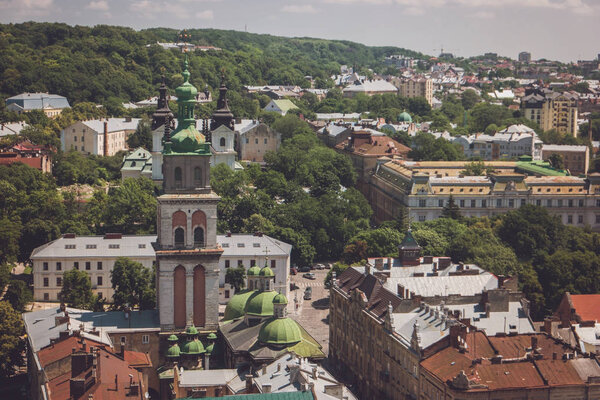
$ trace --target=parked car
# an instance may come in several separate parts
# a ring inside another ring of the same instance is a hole
[[[324,268],[326,267],[322,264],[316,264],[315,267],[315,269],[320,270],[326,269]]]
[[[309,287],[305,289],[304,296],[303,295],[304,300],[311,300],[312,296],[312,288]]]
[[[312,272],[308,272],[303,274],[303,277],[308,279],[315,280],[316,278],[314,273]]]
[[[308,266],[304,266],[299,268],[299,272],[310,272],[310,267]]]
[[[326,263],[325,266],[326,269],[331,269],[333,265],[332,263]]]

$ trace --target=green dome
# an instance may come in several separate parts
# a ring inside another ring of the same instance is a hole
[[[203,344],[197,339],[195,339],[185,343],[181,351],[182,354],[194,355],[204,353],[205,351]]]
[[[178,341],[178,337],[176,335],[172,334],[168,337],[167,341],[172,342],[176,342]]]
[[[256,265],[248,269],[247,274],[247,276],[259,276],[261,269],[257,266]]]
[[[193,325],[187,327],[186,332],[187,335],[197,335],[198,333],[198,332],[197,328]]]
[[[398,122],[403,122],[412,123],[412,117],[408,113],[404,111],[398,117]]]
[[[207,337],[208,340],[216,340],[217,338],[216,334],[213,332],[211,332]]]
[[[195,152],[204,146],[200,146],[205,143],[205,136],[199,132],[197,130],[194,125],[189,126],[181,129],[177,128],[174,132],[173,136],[171,136],[171,150],[178,153],[191,153]]]
[[[224,321],[228,321],[239,318],[244,316],[244,314],[247,302],[250,297],[257,292],[253,290],[246,289],[234,295],[227,304],[224,314]]]
[[[258,337],[259,341],[266,344],[281,345],[287,345],[300,342],[302,338],[300,329],[297,323],[290,318],[271,318],[262,324]]]
[[[168,348],[167,354],[166,356],[170,358],[179,357],[180,355],[180,349],[177,343],[174,344]]]
[[[212,353],[214,348],[214,344],[212,343],[210,344],[206,347],[206,353],[210,354]]]
[[[288,304],[288,301],[286,297],[280,293],[278,295],[277,294],[273,300],[273,304],[281,304],[283,305]]]
[[[274,277],[274,274],[270,267],[266,266],[261,269],[259,274],[260,276],[269,277]]]
[[[190,100],[195,100],[198,92],[196,88],[189,82],[190,74],[188,67],[188,62],[187,55],[186,53],[184,64],[184,70],[182,74],[185,81],[180,86],[175,89],[178,100],[183,100],[181,101]]]
[[[264,317],[268,316],[272,316],[274,311],[273,304],[273,300],[277,295],[277,293],[273,291],[261,291],[263,292],[258,292],[248,300],[245,310],[246,314],[253,316]]]

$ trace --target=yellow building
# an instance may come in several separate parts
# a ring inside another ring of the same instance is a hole
[[[569,93],[560,93],[551,91],[546,89],[542,89],[529,93],[522,99],[521,108],[525,117],[538,123],[540,127],[543,131],[555,129],[559,134],[576,136],[578,129],[577,120],[578,116],[577,103],[577,96]]]
[[[433,99],[433,83],[432,79],[420,77],[418,78],[413,78],[406,80],[402,81],[399,86],[399,92],[400,96],[410,98],[419,97],[423,97],[427,100],[430,105],[432,105]]]
[[[111,156],[122,150],[128,150],[127,140],[128,136],[135,131],[140,120],[139,118],[129,118],[111,118],[96,120],[79,121],[67,127],[61,131],[61,145],[62,151],[68,151],[72,149],[86,155],[90,155]]]

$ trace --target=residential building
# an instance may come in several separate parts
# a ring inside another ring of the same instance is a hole
[[[541,151],[543,143],[538,137],[534,130],[524,125],[513,125],[492,135],[482,134],[476,134],[468,136],[449,137],[450,142],[460,145],[466,158],[475,158],[487,161],[505,160],[516,159],[521,156],[525,155],[530,156],[535,160],[542,160],[542,151]]]
[[[430,105],[433,105],[433,80],[429,78],[423,77],[415,77],[402,80],[399,86],[399,92],[400,96],[409,98],[422,97],[426,99]]]
[[[129,178],[135,178],[144,177],[152,179],[152,157],[151,153],[142,147],[139,147],[132,152],[124,156],[121,171],[122,180]]]
[[[589,168],[589,147],[584,145],[579,146],[577,145],[558,145],[544,144],[542,147],[542,159],[547,161],[552,154],[559,154],[562,158],[564,162],[564,169],[568,170],[573,175],[577,175],[586,174]]]
[[[218,397],[228,396],[237,394],[240,389],[246,389],[245,383],[239,375],[237,369],[227,369],[205,370],[198,369],[194,370],[186,370],[175,365],[173,372],[172,394],[174,399],[193,398]]]
[[[489,335],[502,334],[534,333],[533,325],[528,315],[528,303],[520,292],[513,291],[515,284],[499,279],[473,265],[453,264],[449,258],[437,257],[420,257],[420,247],[409,232],[399,247],[399,257],[384,263],[384,259],[374,260],[375,266],[350,267],[334,280],[330,293],[330,337],[329,360],[341,377],[355,383],[360,398],[377,399],[422,398],[421,362],[450,345],[456,329],[482,329]]]
[[[64,272],[73,269],[85,271],[89,274],[92,284],[93,291],[99,296],[110,301],[114,293],[111,282],[111,274],[115,261],[120,257],[127,257],[151,269],[156,258],[152,243],[156,240],[156,236],[127,236],[119,234],[107,234],[103,236],[77,236],[73,234],[65,234],[60,238],[34,249],[30,257],[33,265],[33,279],[34,301],[56,301],[60,300],[58,296],[62,286]]]
[[[561,93],[552,91],[548,89],[540,89],[526,91],[526,95],[521,100],[521,108],[525,117],[539,124],[540,128],[544,131],[554,129],[559,133],[565,135],[577,136],[578,128],[577,122],[578,116],[578,111],[577,107],[578,99],[577,95],[567,92]]]
[[[224,287],[226,272],[229,268],[244,266],[247,270],[252,267],[269,265],[274,274],[274,290],[283,294],[287,297],[289,293],[289,281],[290,261],[292,245],[286,243],[270,237],[259,232],[252,234],[235,234],[217,235],[217,241],[223,249],[223,253],[219,261],[220,277],[219,281],[220,287]],[[225,298],[230,298],[226,293]]]
[[[317,121],[345,121],[349,122],[354,121],[359,121],[361,114],[359,113],[317,113],[316,116]]]
[[[530,63],[531,61],[531,53],[529,52],[527,52],[523,51],[525,52],[520,52],[518,55],[518,61],[522,63]]]
[[[342,91],[344,97],[354,97],[356,94],[361,93],[370,96],[377,94],[387,94],[385,93],[398,94],[398,89],[393,84],[384,80],[357,80],[352,83],[346,87]]]
[[[357,188],[366,196],[368,196],[369,188],[369,179],[377,164],[377,159],[386,156],[390,157],[395,156],[402,158],[406,158],[411,149],[397,141],[386,136],[374,137],[371,131],[367,130],[363,130],[353,129],[349,138],[339,143],[335,147],[336,151],[349,156],[357,173]]]
[[[7,148],[0,150],[0,165],[10,165],[16,163],[21,163],[37,169],[43,172],[51,174],[52,170],[52,164],[51,155],[54,151],[49,146],[43,145],[35,145],[27,140],[21,142]]]
[[[407,207],[409,218],[415,221],[426,221],[440,217],[444,207],[452,196],[462,215],[469,217],[491,216],[509,211],[528,204],[546,207],[550,213],[559,217],[564,224],[579,226],[588,226],[595,230],[600,230],[600,174],[592,174],[585,177],[568,176],[563,172],[552,169],[547,163],[539,161],[488,162],[484,164],[495,171],[485,176],[461,176],[467,162],[415,162],[382,158],[369,180],[371,186],[368,198],[374,213],[375,220],[379,222],[396,218],[401,207]]]
[[[282,99],[280,100],[272,100],[265,106],[263,110],[266,111],[275,112],[280,114],[284,116],[291,110],[295,110],[299,108],[289,99]]]
[[[573,339],[574,345],[578,347],[580,352],[598,355],[600,352],[600,338],[597,334],[600,330],[600,294],[572,294],[566,291],[552,318],[545,319],[543,330],[555,337]]]
[[[235,126],[235,132],[236,138],[238,159],[244,162],[249,162],[264,163],[264,157],[267,152],[277,152],[281,144],[281,134],[273,130],[269,126],[262,122],[254,120],[237,120]]]
[[[136,130],[140,119],[127,117],[125,118],[112,118],[93,120],[79,121],[61,130],[61,147],[62,151],[74,150],[85,155],[111,156],[120,151],[128,149],[127,140],[128,136]]]
[[[209,128],[208,121],[204,121],[204,133],[209,139],[212,149],[212,153],[210,164],[212,166],[223,163],[233,170],[243,168],[236,160],[235,142],[236,138],[234,117],[229,108],[227,97],[227,88],[224,81],[224,77],[222,77],[222,82],[219,91],[219,98],[217,104],[217,109],[213,112]]]
[[[348,124],[342,124],[328,123],[322,128],[317,131],[317,135],[326,145],[330,147],[334,147],[345,140],[351,137],[352,129]]]
[[[88,384],[95,389],[94,396],[104,398],[101,392],[119,392],[118,398],[128,398],[127,394],[133,394],[129,374],[133,375],[132,381],[139,384],[139,395],[144,396],[147,391],[155,398],[159,398],[159,383],[156,367],[160,365],[158,350],[160,346],[158,322],[158,315],[155,310],[143,311],[124,311],[95,312],[65,307],[59,307],[23,313],[27,344],[27,366],[31,398],[36,399],[63,399],[78,398],[70,390],[82,388],[76,383],[79,374],[71,375],[79,368],[84,367],[89,373],[93,364],[94,355],[101,356],[102,360],[96,359],[96,379],[94,383],[88,379]],[[73,354],[86,360],[81,363],[75,362]],[[118,375],[118,389],[115,384],[115,374]],[[70,384],[70,379],[74,379],[74,386]]]
[[[5,101],[7,111],[14,111],[19,114],[35,110],[41,110],[48,118],[53,118],[59,115],[64,108],[69,108],[70,106],[68,100],[64,97],[56,94],[40,93],[24,93],[8,98]]]
[[[2,122],[1,124],[0,122],[0,138],[6,136],[12,135],[16,135],[20,134],[22,129],[28,126],[25,122],[21,121],[20,122],[6,123]]]

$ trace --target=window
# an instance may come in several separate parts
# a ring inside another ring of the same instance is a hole
[[[502,199],[497,199],[496,202],[496,206],[497,208],[501,208],[502,206]]]
[[[149,335],[142,335],[142,344],[148,344],[149,342]]]
[[[194,180],[196,184],[199,184],[202,180],[202,171],[200,167],[195,167],[194,170]]]
[[[197,247],[203,247],[204,245],[204,231],[202,227],[196,227],[194,230],[194,246]]]
[[[600,207],[600,199],[597,199],[596,202],[596,207]]]
[[[238,267],[243,266],[243,260],[239,259],[238,261],[237,259],[237,263]]]
[[[245,247],[245,243],[237,243],[237,247],[239,248],[243,248]]]
[[[181,185],[182,181],[182,171],[180,167],[176,167],[174,171],[174,177],[175,183]]]
[[[526,199],[521,199],[520,201],[520,205],[521,207],[526,205]]]
[[[62,266],[61,262],[56,262],[56,271],[60,271],[62,270]]]
[[[75,249],[76,247],[76,245],[72,244],[66,244],[65,247],[65,249]]]
[[[573,222],[573,217],[572,215],[568,215],[567,218],[567,223],[572,224]]]
[[[514,199],[510,199],[509,198],[508,203],[509,208],[514,208]]]
[[[177,247],[183,247],[184,245],[184,229],[180,227],[179,227],[177,229],[176,227],[174,234],[175,238],[174,239],[176,248]]]
[[[56,286],[61,287],[62,285],[62,277],[57,277],[56,280]]]
[[[82,152],[85,151],[84,147],[82,144],[81,149]]]
[[[44,277],[43,280],[43,285],[44,287],[48,287],[49,285],[49,279],[48,277]]]
[[[109,249],[119,249],[120,247],[120,245],[118,244],[109,244]]]
[[[581,200],[578,200],[578,205],[579,207],[583,207],[584,206],[584,202],[583,199],[579,199]]]
[[[43,269],[44,271],[48,271],[49,267],[49,266],[48,262],[43,262]]]
[[[256,248],[260,248],[260,243],[253,243],[253,247]]]
[[[87,244],[86,247],[86,249],[96,249],[97,246],[94,244]]]
[[[85,263],[85,268],[86,270],[90,270],[91,268],[91,261],[90,263],[89,261]]]
[[[549,199],[547,201],[547,207],[552,207],[552,201],[553,200]]]
[[[74,141],[77,142],[77,136],[74,136]]]
[[[276,268],[276,260],[271,260],[271,268],[274,269]]]
[[[542,200],[538,199],[536,201],[536,206],[541,206],[541,201]]]
[[[465,200],[460,200],[459,203],[461,208],[464,208],[465,206]]]
[[[126,343],[126,338],[125,336],[121,336],[120,341],[121,345],[125,345]]]
[[[102,292],[98,292],[97,295],[100,300],[101,298],[102,300],[103,296]]]
[[[258,144],[258,138],[255,138],[255,144]]]
[[[250,267],[252,267],[256,265],[256,260],[254,259],[253,258],[250,262]]]
[[[225,260],[225,268],[230,268],[230,260]]]
[[[230,296],[230,292],[229,290],[225,290],[225,293],[224,291],[225,298],[229,298]]]
[[[226,141],[224,137],[220,138],[220,145],[221,147],[225,147],[226,145]]]
[[[438,200],[438,206],[440,207],[444,207],[444,200]]]
[[[561,207],[563,206],[563,200],[561,199],[558,200],[558,205],[556,206]]]
[[[266,146],[267,142],[267,138],[264,138],[264,143]]]
[[[74,262],[74,269],[79,270],[79,262],[75,261],[77,262]]]
[[[471,200],[470,205],[470,207],[475,208],[476,206],[476,200]]]
[[[426,217],[427,216],[422,215],[418,216],[418,218],[419,222],[423,222],[426,221]]]
[[[574,205],[574,203],[572,199],[569,199],[568,202],[568,207],[573,207]]]
[[[102,270],[103,268],[102,262],[98,261],[100,262],[97,262],[97,270]]]
[[[420,199],[419,202],[419,207],[426,207],[426,200],[422,199]]]
[[[102,286],[103,284],[103,278],[102,276],[98,276],[97,279],[97,284],[98,286]]]
[[[583,215],[578,215],[578,224],[583,224]]]
[[[140,244],[139,243],[138,248],[142,249],[146,248],[146,244]]]
[[[225,248],[229,248],[229,243],[222,243],[222,247]]]
[[[596,222],[596,224],[600,224],[600,214],[595,216]]]
[[[246,144],[249,144],[249,138],[246,138],[245,141]]]
[[[45,301],[49,301],[49,292],[48,294],[47,292],[43,294],[43,298]]]

